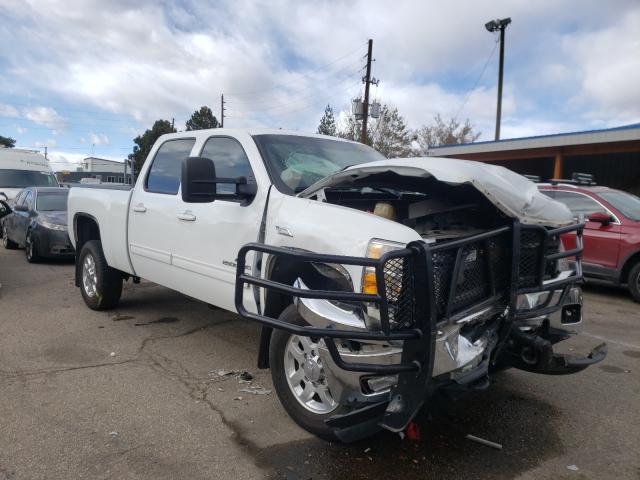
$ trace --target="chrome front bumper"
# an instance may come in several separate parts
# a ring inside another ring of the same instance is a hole
[[[491,352],[486,349],[495,347],[490,338],[494,332],[490,330],[472,342],[461,331],[465,324],[483,320],[482,311],[441,327],[437,332],[432,377],[455,380],[477,367]],[[380,401],[387,395],[397,376],[374,375],[361,372],[347,371],[336,365],[327,349],[320,347],[320,353],[326,373],[330,377],[333,395],[340,403],[369,402]],[[338,329],[366,329],[366,314],[359,309],[345,310],[326,300],[318,299],[296,298],[296,305],[300,314],[311,326],[322,327],[331,326]],[[558,310],[547,316],[541,316],[519,321],[515,327],[527,332],[541,326],[547,321],[552,328],[565,331],[569,335],[577,333],[582,324],[582,292],[580,287],[572,287]],[[344,361],[350,363],[364,363],[376,365],[391,365],[401,363],[402,344],[350,342],[346,341],[337,346]],[[562,300],[561,291],[532,293],[518,296],[518,310],[534,310],[548,300],[546,295],[554,295],[550,304],[557,304]],[[299,279],[296,283],[297,288],[308,288]]]

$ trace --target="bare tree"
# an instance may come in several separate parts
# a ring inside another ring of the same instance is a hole
[[[471,143],[477,140],[482,132],[475,132],[473,126],[467,118],[463,124],[454,118],[444,121],[438,113],[434,118],[435,123],[432,125],[425,125],[416,131],[416,140],[419,146],[420,154],[426,155],[429,147],[444,145]]]

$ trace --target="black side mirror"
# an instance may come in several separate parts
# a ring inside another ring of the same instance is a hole
[[[189,157],[182,161],[181,182],[182,200],[187,203],[209,203],[214,201],[216,197],[216,180],[215,165],[211,159],[200,157]]]
[[[241,199],[248,201],[256,195],[257,191],[257,186],[255,182],[251,182],[245,177],[229,178],[217,177],[215,171],[215,166],[213,161],[209,159],[201,157],[189,157],[184,160],[182,164],[182,173],[181,177],[182,185],[182,197],[184,202],[189,203],[208,203],[212,202],[217,198],[230,200]],[[217,184],[228,184],[235,185],[235,192],[231,193],[218,193],[217,188]]]

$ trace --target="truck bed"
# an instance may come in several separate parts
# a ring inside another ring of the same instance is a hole
[[[101,185],[84,185],[71,188],[69,195],[67,208],[68,214],[69,237],[74,246],[77,247],[75,224],[78,215],[85,215],[93,218],[99,226],[104,253],[109,266],[125,272],[133,274],[133,268],[129,258],[127,244],[128,240],[127,229],[129,205],[133,187],[124,185]]]

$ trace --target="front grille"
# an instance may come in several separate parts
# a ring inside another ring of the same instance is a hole
[[[409,259],[401,258],[392,258],[385,263],[384,268],[385,292],[388,303],[389,323],[392,330],[399,330],[415,327],[414,315],[416,315],[415,289],[413,271],[413,264]]]
[[[511,263],[510,233],[485,240],[471,243],[462,247],[460,266],[457,277],[453,285],[455,292],[450,301],[452,281],[458,248],[454,248],[432,252],[433,272],[431,281],[434,291],[434,296],[437,318],[441,320],[451,316],[495,295],[500,295],[506,300],[510,277]],[[409,328],[415,326],[414,318],[421,313],[415,311],[415,294],[426,295],[428,292],[416,292],[413,280],[412,262],[401,258],[387,260],[384,268],[385,292],[389,307],[389,321],[392,329]]]
[[[518,283],[519,287],[532,287],[540,284],[540,273],[541,263],[543,256],[559,252],[560,246],[560,241],[559,237],[550,237],[545,241],[546,235],[541,230],[532,230],[524,229],[521,234],[521,252]],[[543,274],[545,279],[549,279],[556,276],[557,268],[557,261],[546,261]]]
[[[430,253],[433,266],[431,285],[433,289],[437,321],[447,320],[492,297],[497,297],[496,303],[506,307],[511,289],[512,263],[512,232],[506,232],[499,235],[469,243],[460,247],[439,250]],[[416,305],[415,296],[428,294],[416,289],[413,272],[413,263],[410,258],[392,258],[384,264],[385,291],[389,310],[389,321],[392,331],[415,327],[415,317],[421,313],[415,311]],[[544,274],[544,280],[556,276],[557,261],[547,261],[544,272],[540,272],[543,257],[559,251],[560,241],[558,237],[548,237],[543,230],[524,228],[521,233],[520,248],[519,275],[517,281],[517,288],[533,287],[541,283],[540,274]],[[457,256],[460,249],[460,265],[455,279],[453,278]]]

